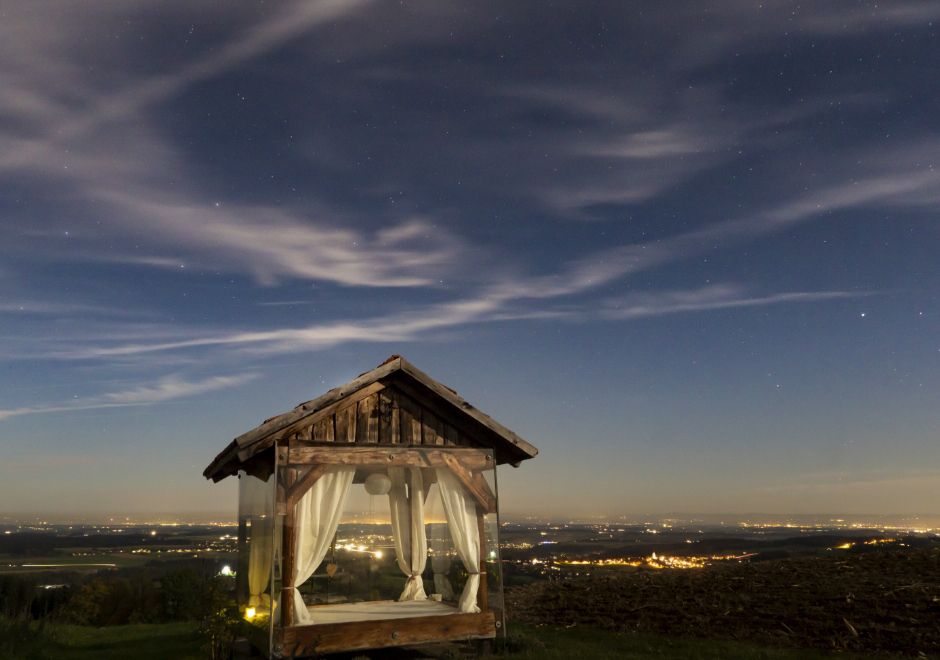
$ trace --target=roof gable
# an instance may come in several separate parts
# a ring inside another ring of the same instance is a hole
[[[288,442],[470,446],[493,448],[497,463],[516,464],[537,454],[538,450],[519,436],[472,406],[454,391],[431,378],[400,356],[393,356],[376,368],[317,398],[298,405],[292,410],[266,420],[259,426],[235,438],[203,472],[206,477],[218,481],[236,472],[243,463],[275,444]]]

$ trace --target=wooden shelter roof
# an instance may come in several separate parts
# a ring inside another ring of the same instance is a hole
[[[342,439],[333,433],[334,423],[338,428],[339,412],[352,408],[355,414],[356,403],[391,394],[396,402],[399,397],[426,411],[441,430],[434,437],[440,445],[447,434],[447,445],[468,445],[493,449],[497,463],[517,464],[538,454],[538,449],[467,402],[454,391],[419,370],[402,357],[394,355],[374,369],[339,387],[332,389],[323,395],[299,405],[292,410],[266,420],[259,426],[235,438],[212,462],[204,471],[205,478],[217,481],[236,473],[241,466],[258,454],[276,444],[298,438],[314,441],[318,439],[313,425],[333,415],[329,435],[323,438],[338,445],[358,441],[355,437]],[[358,440],[364,443],[379,442],[378,435],[374,434]],[[402,435],[390,442],[416,443]]]

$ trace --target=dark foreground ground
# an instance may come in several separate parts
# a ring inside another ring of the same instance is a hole
[[[673,638],[652,634],[617,632],[581,627],[571,629],[517,625],[511,632],[509,643],[494,656],[502,660],[664,660],[669,659],[712,660],[856,660],[862,656],[842,653],[837,656],[822,652],[767,648],[752,644],[729,641]],[[194,624],[173,623],[112,626],[100,628],[73,626],[53,626],[45,631],[51,639],[24,644],[12,649],[0,640],[0,660],[205,660],[207,656]],[[335,660],[404,660],[412,658],[430,660],[462,660],[473,657],[473,647],[448,646],[430,648],[363,652],[342,656],[331,656]]]
[[[591,627],[669,636],[740,640],[775,647],[842,651],[899,653],[912,656],[940,657],[940,548],[923,550],[880,552],[720,566],[684,571],[645,571],[601,577],[593,576],[558,583],[542,582],[507,590],[507,604],[514,620],[530,625],[556,628]]]

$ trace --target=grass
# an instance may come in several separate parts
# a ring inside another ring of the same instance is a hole
[[[126,660],[130,658],[137,660],[200,660],[206,657],[201,648],[203,642],[192,623],[172,623],[168,624],[146,624],[115,626],[100,628],[66,625],[47,625],[40,634],[35,625],[32,635],[9,648],[0,641],[0,660]]]
[[[204,658],[205,654],[200,650],[202,640],[192,623],[172,623],[168,624],[144,624],[106,627],[97,629],[77,626],[63,626],[58,629],[57,650],[49,657],[58,660],[115,660],[131,658],[138,660],[159,660],[169,658],[181,660],[192,660]]]

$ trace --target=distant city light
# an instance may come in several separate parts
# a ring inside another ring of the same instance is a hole
[[[233,571],[229,565],[224,565],[220,571],[220,574],[224,576],[229,576],[233,575]]]
[[[245,611],[244,617],[245,619],[250,621],[252,619],[256,616],[256,611],[254,607],[248,607]]]
[[[376,550],[374,553],[374,557],[377,559],[381,559],[383,556],[383,552],[380,550]]]

